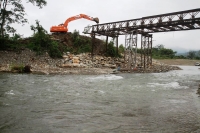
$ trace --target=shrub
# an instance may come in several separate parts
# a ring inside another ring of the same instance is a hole
[[[21,38],[22,37],[18,34],[14,34],[14,36],[13,37],[9,37],[9,35],[5,36],[0,36],[0,50],[19,50],[22,46],[20,42],[19,41]]]
[[[51,42],[49,35],[48,35],[46,30],[38,23],[40,22],[36,20],[36,24],[35,28],[32,24],[31,26],[31,30],[34,31],[33,38],[32,36],[31,42],[29,46],[29,48],[33,49],[33,50],[39,54],[43,53],[45,50],[45,49],[47,50],[49,46],[49,45]]]
[[[119,47],[119,53],[124,53],[125,49],[123,45],[121,44]]]
[[[106,55],[112,57],[121,57],[119,53],[116,52],[116,47],[114,47],[114,44],[111,40],[108,44],[107,52]]]
[[[74,31],[71,36],[72,38],[73,48],[72,52],[75,54],[85,53],[86,52],[91,52],[91,39],[80,36],[79,31],[75,30]]]
[[[59,51],[59,46],[57,42],[53,41],[50,46],[49,49],[48,54],[49,52],[50,57],[55,58],[61,58],[62,56],[62,54],[60,50]]]
[[[61,51],[59,48],[59,46],[58,42],[52,41],[47,33],[47,31],[38,23],[40,22],[36,20],[36,24],[35,28],[32,24],[31,29],[31,30],[35,31],[34,32],[31,43],[29,44],[29,48],[30,48],[37,52],[37,54],[41,54],[46,51],[48,51],[48,52],[50,56],[50,57],[54,58],[58,58],[62,57],[62,52],[65,50]]]
[[[11,67],[11,71],[14,72],[23,73],[24,71],[24,65],[20,64],[12,64]]]

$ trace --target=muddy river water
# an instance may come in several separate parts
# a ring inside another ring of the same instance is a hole
[[[138,74],[96,75],[44,75],[22,74],[8,74],[6,73],[0,74],[0,133],[200,133],[200,97],[196,94],[198,86],[200,82],[200,69],[195,66],[182,66],[183,70],[172,71],[165,73]]]

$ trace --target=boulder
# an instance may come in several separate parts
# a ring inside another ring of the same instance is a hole
[[[73,67],[80,67],[80,64],[78,63],[73,63]]]
[[[197,91],[197,95],[198,93],[200,96],[200,83]]]
[[[72,68],[73,66],[73,64],[62,64],[61,67],[68,68]]]
[[[26,65],[24,68],[24,73],[30,73],[31,71],[31,66],[30,65]]]

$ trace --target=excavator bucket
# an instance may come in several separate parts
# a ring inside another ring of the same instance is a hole
[[[68,30],[66,27],[62,26],[53,26],[50,28],[50,32],[67,32]]]
[[[95,17],[97,18],[93,18],[93,22],[94,21],[97,23],[99,23],[99,18]]]

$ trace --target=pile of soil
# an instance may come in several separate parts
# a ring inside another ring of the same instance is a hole
[[[67,46],[68,47],[72,47],[70,48],[76,49],[76,46],[75,48],[72,41],[73,37],[72,39],[72,33],[70,32],[66,33],[62,33],[64,34],[58,33],[57,34],[55,33],[50,35],[50,37],[51,39],[59,42],[63,45]],[[95,38],[94,42],[93,53],[96,55],[103,55],[105,52],[105,42],[97,38]],[[83,40],[92,40],[92,38],[88,36],[80,35],[78,36]]]

